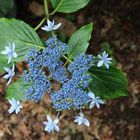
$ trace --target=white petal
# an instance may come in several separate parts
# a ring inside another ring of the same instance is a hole
[[[8,68],[4,67],[4,69],[7,73],[11,73],[11,70]]]
[[[109,64],[105,62],[105,65],[108,70],[109,68]]]
[[[107,62],[108,61],[112,60],[112,58],[107,58]]]
[[[50,116],[51,115],[47,115],[47,120],[50,122],[52,122],[52,120]]]
[[[100,105],[97,101],[96,104],[97,108],[100,108]]]
[[[47,121],[44,121],[43,124],[46,125],[47,125]]]
[[[105,50],[103,53],[103,57],[107,57],[108,55]]]
[[[104,101],[100,99],[97,101],[101,104],[104,104]]]
[[[7,84],[8,85],[11,83],[12,79],[12,77],[10,77]]]
[[[54,30],[58,29],[61,25],[61,23],[58,24],[53,27],[53,31]]]
[[[54,125],[54,127],[55,131],[59,132],[59,127],[56,125]]]
[[[88,95],[90,98],[94,99],[95,97],[94,93],[93,92],[89,92]]]
[[[53,130],[51,129],[47,126],[45,127],[45,131],[47,131],[49,133]]]
[[[13,98],[7,101],[12,105],[15,104],[15,99]]]
[[[101,67],[103,65],[104,61],[102,60],[100,60],[97,65],[97,67]]]
[[[90,125],[89,121],[85,118],[83,118],[83,124],[89,127]]]
[[[48,32],[52,30],[53,29],[47,26],[44,27],[43,27],[40,29],[47,31]]]
[[[20,108],[18,106],[15,111],[17,115],[20,111]]]
[[[104,58],[100,55],[98,55],[98,58],[102,59]]]
[[[79,114],[82,118],[84,115],[81,111]]]
[[[95,102],[93,100],[90,104],[89,108],[91,109],[92,108],[95,106]]]
[[[16,58],[17,58],[17,53],[15,52],[13,52],[13,57]]]
[[[59,119],[56,119],[53,121],[55,125],[56,124],[59,122]]]
[[[13,109],[12,105],[8,111],[9,113],[13,113],[14,111],[14,107]]]
[[[8,64],[9,64],[12,58],[12,56],[8,56]]]
[[[9,46],[6,46],[5,48],[9,53],[11,50]],[[10,44],[10,46],[11,46],[11,45]]]
[[[82,120],[80,119],[79,118],[78,125],[81,125],[82,124]]]
[[[12,67],[12,72],[14,72],[15,68],[14,63]]]
[[[9,74],[5,74],[7,75],[3,76],[4,79],[8,79],[11,75]]]
[[[79,121],[79,117],[77,117],[74,121],[74,122],[78,122]]]
[[[15,43],[13,41],[12,45],[12,49],[14,52],[15,48]]]
[[[1,54],[6,55],[8,54],[8,51],[6,50],[2,51],[1,50]]]
[[[53,25],[51,24],[55,22],[54,21],[52,22],[49,20],[47,20],[47,24],[49,27]]]

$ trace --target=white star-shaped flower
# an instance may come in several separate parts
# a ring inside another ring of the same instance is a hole
[[[6,46],[4,51],[1,51],[1,54],[9,56],[8,57],[8,64],[9,64],[12,58],[12,57],[17,58],[17,53],[15,51],[15,45],[14,41],[11,45],[9,42],[9,46]]]
[[[61,23],[60,23],[56,25],[54,25],[54,19],[52,22],[49,20],[47,20],[47,25],[46,25],[40,29],[47,31],[48,32],[53,30],[57,30],[61,25]]]
[[[87,121],[89,120],[85,118],[83,113],[81,112],[80,111],[79,115],[74,117],[75,118],[74,122],[78,123],[78,125],[84,124],[85,125],[89,127],[90,125],[89,121]]]
[[[12,79],[15,74],[15,70],[14,72],[15,68],[14,63],[12,68],[13,69],[11,69],[4,67],[5,71],[9,74],[7,74],[4,76],[3,77],[3,78],[8,79],[9,79],[7,85],[9,85]]]
[[[102,55],[98,55],[99,60],[100,59],[97,65],[98,67],[102,67],[100,66],[105,65],[107,69],[109,69],[109,65],[112,63],[110,61],[113,59],[108,57],[108,52],[107,54],[105,50]]]
[[[50,115],[47,115],[47,120],[49,120],[42,123],[45,125],[45,131],[49,132],[48,133],[56,131],[59,132],[59,126],[57,125],[59,121],[58,118],[57,118],[53,120],[51,119]]]
[[[100,97],[95,97],[94,93],[93,92],[89,92],[88,95],[91,99],[90,102],[91,100],[89,108],[91,108],[89,109],[93,108],[96,104],[97,108],[100,108],[100,104],[104,104],[103,100],[100,99]]]
[[[9,100],[8,100],[11,105],[10,109],[8,111],[9,113],[13,113],[15,111],[16,114],[18,114],[18,113],[22,107],[22,106],[19,101],[17,101],[13,98]]]

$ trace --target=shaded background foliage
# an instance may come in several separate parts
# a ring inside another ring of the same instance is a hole
[[[64,122],[59,124],[62,129],[61,133],[57,134],[48,134],[43,131],[43,127],[42,122],[46,119],[44,113],[45,109],[49,107],[48,98],[46,97],[43,102],[40,103],[40,105],[32,103],[24,104],[24,108],[18,116],[14,115],[9,115],[7,111],[9,106],[6,100],[4,99],[5,95],[5,83],[1,78],[0,81],[0,139],[5,140],[23,140],[34,140],[38,139],[42,140],[47,139],[53,139],[57,140],[61,139],[68,140],[133,140],[139,140],[140,136],[139,132],[140,128],[140,112],[139,108],[140,102],[140,55],[140,14],[139,10],[140,6],[140,2],[137,0],[132,1],[130,0],[120,0],[116,1],[105,0],[99,1],[95,0],[93,1],[91,0],[90,4],[86,7],[78,12],[71,14],[66,15],[58,13],[54,18],[59,21],[64,25],[60,30],[66,33],[61,33],[59,37],[66,41],[69,36],[79,27],[90,22],[94,22],[95,29],[93,33],[89,48],[88,49],[88,53],[96,54],[103,48],[109,51],[115,57],[114,62],[117,61],[117,67],[123,70],[127,76],[129,80],[129,97],[123,97],[110,101],[99,110],[95,109],[91,110],[85,110],[85,114],[91,121],[91,127],[89,128],[76,126],[73,122],[72,114],[75,112],[72,111],[63,113],[60,118]],[[44,14],[43,5],[43,1],[41,0],[32,1],[24,0],[16,1],[13,6],[9,4],[9,10],[3,11],[3,6],[0,10],[1,17],[15,17],[22,20],[35,27],[42,18]],[[22,73],[23,69],[26,65],[23,63],[17,64],[17,75]],[[46,35],[40,30],[38,32],[42,38],[46,39]],[[14,13],[13,16],[10,12]],[[0,7],[2,5],[0,2]]]

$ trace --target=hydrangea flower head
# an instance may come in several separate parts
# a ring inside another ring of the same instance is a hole
[[[74,122],[78,123],[78,125],[84,124],[85,125],[89,127],[90,125],[89,121],[87,121],[89,120],[85,118],[83,113],[81,112],[80,111],[79,115],[74,117],[75,118]]]
[[[8,74],[7,73],[4,77],[3,75],[3,78],[8,79],[9,79],[7,85],[9,85],[12,79],[15,74],[15,70],[14,72],[15,68],[14,63],[12,68],[13,69],[11,69],[4,67],[4,69]]]
[[[108,52],[107,54],[105,50],[102,55],[98,55],[99,60],[100,59],[97,65],[99,67],[103,66],[104,64],[106,68],[109,69],[109,65],[112,63],[110,61],[113,59],[108,57]]]
[[[8,100],[11,105],[10,109],[8,111],[9,113],[13,113],[15,111],[16,114],[18,114],[18,113],[22,107],[19,101],[17,101],[13,98],[9,100]]]
[[[48,133],[56,131],[59,132],[59,126],[57,125],[59,121],[58,118],[57,118],[53,120],[52,119],[49,114],[48,116],[47,114],[47,120],[49,120],[42,123],[45,125],[45,131],[49,132]]]
[[[9,42],[9,46],[6,46],[4,51],[1,52],[1,54],[9,56],[8,57],[8,62],[9,64],[13,56],[15,59],[17,57],[17,53],[15,51],[15,45],[14,41],[11,45]]]
[[[100,97],[95,97],[95,96],[93,92],[89,92],[88,95],[91,99],[90,106],[89,105],[90,109],[94,107],[96,104],[97,108],[100,108],[100,104],[104,104],[103,100],[100,99]]]
[[[46,25],[40,29],[47,31],[48,32],[53,30],[57,30],[61,25],[61,23],[60,23],[56,25],[54,23],[54,19],[52,22],[49,20],[47,20],[47,27]]]

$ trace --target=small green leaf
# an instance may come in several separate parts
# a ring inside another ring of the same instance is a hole
[[[27,54],[28,50],[35,47],[39,48],[43,47],[42,43],[39,38],[37,34],[32,27],[31,27],[27,24],[22,21],[14,19],[10,19],[2,18],[0,20],[0,52],[4,50],[5,50],[5,46],[8,46],[9,43],[13,43],[14,42],[16,46],[15,52],[17,52],[18,56],[17,58],[12,58],[12,61],[18,62],[24,60],[25,60],[25,55]],[[4,55],[0,53],[0,60],[4,61],[2,62],[4,63],[0,63],[0,71],[2,71],[4,66],[8,66],[7,63],[7,56]]]
[[[6,95],[7,100],[8,99],[15,98],[17,100],[24,100],[25,98],[25,89],[24,80],[25,79],[21,78],[20,79],[8,86],[7,92]]]
[[[57,12],[68,13],[76,12],[78,10],[86,6],[90,1],[91,0],[51,0],[52,5],[54,9],[56,9]]]
[[[120,96],[127,96],[128,94],[128,84],[127,79],[121,71],[113,67],[111,67],[108,69],[102,67],[100,68],[94,67],[90,70],[91,78],[92,76],[92,80],[89,86],[90,90],[95,93],[95,95],[99,96],[104,99],[111,99],[116,98]]]
[[[91,39],[91,35],[93,28],[93,24],[91,23],[89,24],[85,26],[84,26],[74,33],[70,39],[68,43],[69,46],[68,51],[68,55],[69,59],[72,59],[78,55],[78,54],[83,53],[87,50],[89,43],[90,37]]]

